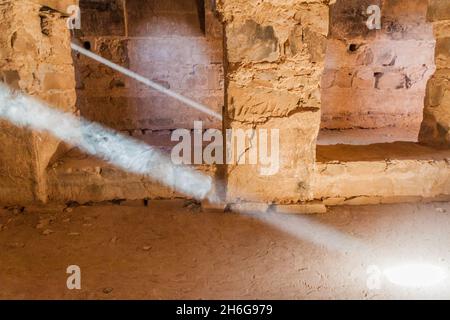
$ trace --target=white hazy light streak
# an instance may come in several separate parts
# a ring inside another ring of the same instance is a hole
[[[271,213],[248,213],[247,215],[290,235],[302,240],[343,253],[348,252],[362,251],[367,250],[366,245],[354,238],[315,221],[311,218],[297,215],[275,213],[269,212]]]
[[[18,126],[40,131],[45,131],[87,153],[102,159],[128,172],[144,175],[176,190],[199,200],[207,199],[211,202],[217,202],[210,194],[213,184],[212,177],[200,173],[190,168],[173,165],[170,158],[164,155],[157,149],[146,144],[100,125],[50,107],[44,103],[23,94],[11,91],[8,87],[0,84],[0,117]],[[247,214],[254,218],[292,236],[327,248],[344,252],[354,249],[363,249],[358,241],[337,231],[304,217],[275,214],[260,214]]]
[[[117,132],[73,115],[56,110],[33,98],[20,93],[13,92],[7,87],[0,85],[0,117],[5,119],[20,127],[29,127],[35,130],[48,132],[60,139],[79,148],[87,153],[102,159],[128,172],[145,175],[189,196],[199,199],[205,199],[212,187],[212,178],[187,167],[176,166],[172,164],[171,159],[155,148]]]
[[[362,245],[357,242],[353,239],[339,232],[308,219],[296,216],[287,216],[267,214],[263,215],[257,213],[254,217],[280,230],[296,237],[302,239],[340,251],[347,251],[358,248],[361,249]],[[121,73],[138,81],[173,98],[178,100],[193,108],[203,112],[222,121],[222,116],[207,107],[196,102],[168,89],[146,78],[89,51],[81,47],[76,44],[72,43],[71,46],[73,50],[78,52]],[[179,178],[178,189],[186,194],[195,195],[197,199],[203,199],[202,195],[206,195],[207,191],[211,188],[211,182],[201,182],[196,180],[205,180],[206,178],[189,179],[188,175],[195,176],[194,172],[183,169],[173,169],[168,171],[176,174],[171,179]],[[130,166],[127,159],[123,168],[127,170],[135,166],[139,166],[139,161],[143,160],[137,157],[135,162]],[[156,167],[158,161],[163,161],[167,167],[169,159],[153,159],[153,163]],[[130,142],[133,149],[134,141],[127,139],[131,141],[121,141],[126,144]],[[156,177],[159,175],[152,172],[151,177]],[[149,168],[143,168],[138,171],[147,171]],[[97,150],[90,150],[92,155]],[[182,174],[178,175],[174,171],[178,171]],[[209,199],[215,203],[216,199]],[[89,124],[91,128],[95,124]],[[139,149],[132,152],[139,152]],[[202,186],[196,190],[197,186]],[[117,143],[118,148],[121,144]],[[161,173],[157,169],[157,173]],[[129,148],[125,146],[122,148]]]
[[[211,116],[219,120],[222,120],[222,116],[220,114],[213,111],[208,107],[194,101],[181,95],[158,84],[134,72],[129,70],[87,50],[77,45],[78,44],[71,43],[72,49],[88,57],[113,69],[150,87],[187,105],[193,108]]]

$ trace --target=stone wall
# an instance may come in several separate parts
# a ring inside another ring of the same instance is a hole
[[[321,119],[321,80],[324,69],[329,17],[329,0],[221,0],[216,3],[225,31],[225,71],[222,77],[222,26],[213,14],[208,0],[204,22],[193,3],[173,1],[141,2],[114,0],[110,1],[92,0],[81,3],[83,28],[78,35],[80,43],[106,58],[132,69],[183,94],[218,99],[223,95],[222,83],[225,87],[224,127],[236,129],[278,129],[280,133],[280,170],[276,175],[264,176],[260,174],[261,165],[231,165],[227,167],[227,203],[245,201],[289,203],[313,200],[315,187],[339,183],[337,179],[314,181],[321,169],[316,163],[316,139]],[[2,81],[11,87],[44,100],[56,108],[75,113],[75,80],[69,44],[70,34],[60,13],[27,0],[19,1],[0,0],[0,26],[3,31],[0,37],[0,73]],[[204,119],[210,127],[222,125],[184,107],[172,109],[172,104],[141,85],[81,56],[74,55],[78,70],[77,89],[80,99],[78,105],[81,114],[117,129],[139,135],[191,125],[194,119]],[[48,200],[46,168],[65,148],[60,142],[45,134],[17,128],[2,120],[0,126],[0,200],[4,205]],[[436,39],[436,72],[428,85],[421,139],[425,143],[444,146],[450,145],[449,88],[449,69],[450,9],[446,2],[431,0],[427,17],[433,22]],[[423,24],[417,24],[417,33],[410,30],[414,23],[402,24],[412,15],[404,16],[396,3],[403,4],[409,12],[423,12],[423,1],[392,1],[389,7],[396,16],[390,23],[385,15],[384,24],[392,25],[391,41],[403,47],[409,41],[420,40]],[[379,87],[386,80],[395,80],[396,76],[384,78],[391,72],[398,75],[397,63],[408,60],[400,50],[393,66],[389,54],[376,80]],[[333,26],[331,41],[342,41],[339,32],[368,32],[369,39],[377,39],[362,23],[362,29],[345,30]],[[113,188],[122,192],[127,189],[122,184],[126,180],[117,175]],[[355,56],[369,57],[363,46],[356,47]],[[376,55],[373,46],[365,46],[372,51],[374,61],[383,55]],[[255,146],[250,146],[242,156],[247,156]],[[53,176],[60,182],[61,172],[55,172]],[[84,180],[79,180],[80,189],[87,185]],[[218,112],[222,108],[219,102],[214,108]],[[411,90],[414,86],[394,90]],[[402,32],[404,24],[409,32]],[[157,104],[164,108],[150,108]],[[60,192],[66,195],[68,188]],[[353,197],[350,191],[345,197]]]
[[[278,129],[280,136],[280,169],[277,174],[263,177],[260,173],[261,163],[257,165],[232,165],[228,167],[228,201],[294,202],[309,198],[311,194],[310,182],[314,169],[316,139],[320,124],[320,80],[323,70],[326,40],[328,29],[328,1],[312,0],[305,1],[275,0],[266,1],[252,0],[223,0],[218,2],[218,7],[225,25],[225,37],[227,62],[226,71],[226,84],[227,100],[225,116],[225,127],[236,129]],[[247,156],[256,145],[251,145],[243,156]]]
[[[330,129],[363,128],[377,128],[390,126],[409,127],[419,130],[423,112],[423,103],[427,81],[434,71],[434,50],[435,42],[431,24],[426,21],[427,0],[410,0],[406,1],[390,0],[340,0],[331,7],[331,24],[324,75],[322,83],[322,127]],[[380,5],[382,12],[382,30],[370,30],[365,26],[368,19],[367,8],[373,4]]]
[[[67,9],[72,5],[78,5],[79,0],[29,0],[31,1],[41,5],[44,6],[48,7],[65,14],[67,13]]]
[[[425,101],[424,117],[419,138],[419,141],[425,144],[446,148],[450,147],[450,49],[450,1],[430,0],[428,14],[428,18],[433,24],[434,32],[436,39],[436,49],[435,56],[437,69],[435,73],[428,83]]]
[[[224,102],[222,27],[210,6],[210,1],[182,0],[150,1],[130,0],[97,1],[89,0],[80,0],[82,28],[77,34],[79,42],[94,52],[147,78],[165,87],[206,105],[218,112],[222,112]],[[136,137],[150,140],[155,131],[166,136],[170,135],[170,130],[180,128],[192,128],[195,120],[203,120],[205,128],[214,127],[221,128],[221,122],[192,109],[181,103],[89,59],[78,55],[75,59],[77,82],[78,107],[82,116],[120,131],[125,131]]]
[[[73,112],[75,104],[74,74],[69,43],[69,34],[66,26],[66,22],[59,13],[28,0],[18,1],[11,1],[1,0],[0,5],[0,25],[2,32],[0,36],[0,77],[2,82],[12,88],[47,102],[51,106],[67,112]],[[5,203],[24,203],[36,201],[46,201],[47,197],[45,176],[47,167],[61,143],[48,135],[30,131],[24,128],[18,128],[5,121],[0,121],[0,141],[2,145],[0,152],[0,202]]]

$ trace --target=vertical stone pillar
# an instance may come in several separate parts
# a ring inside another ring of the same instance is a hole
[[[68,112],[73,112],[76,100],[74,74],[71,55],[69,31],[66,27],[66,20],[60,13],[29,0],[14,1],[0,0],[0,27],[2,31],[0,35],[0,80],[6,85],[22,93],[27,94],[44,101],[53,107]],[[0,204],[24,204],[36,201],[46,201],[46,168],[61,142],[47,134],[16,127],[5,120],[0,120],[0,142],[2,146],[0,150]]]
[[[436,49],[435,53],[436,71],[432,78],[428,81],[425,101],[424,118],[421,128],[419,139],[421,143],[437,147],[450,147],[450,2],[441,0],[430,0],[428,10],[428,18],[433,24],[436,41]]]
[[[219,0],[217,6],[225,25],[226,70],[226,88],[225,127],[235,129],[266,129],[279,129],[279,170],[275,175],[261,176],[260,165],[229,165],[227,172],[228,185],[227,196],[229,202],[246,201],[286,203],[307,200],[312,196],[310,185],[313,176],[317,135],[320,125],[320,81],[324,66],[324,60],[328,30],[329,12],[327,0],[272,0],[268,1],[250,0]],[[250,147],[245,154],[240,156],[248,156],[254,147]]]

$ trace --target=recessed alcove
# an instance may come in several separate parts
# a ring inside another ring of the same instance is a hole
[[[405,2],[391,1],[380,2],[381,10],[381,30],[369,30],[364,23],[368,16],[364,14],[367,7],[365,1],[353,1],[341,0],[330,8],[330,32],[322,82],[322,119],[318,145],[337,144],[352,144],[361,145],[399,141],[417,142],[423,114],[426,85],[435,70],[434,54],[435,50],[435,40],[431,23],[427,21],[427,9],[428,1],[414,0]]]

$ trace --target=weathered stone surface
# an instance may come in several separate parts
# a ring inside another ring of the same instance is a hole
[[[228,60],[230,63],[267,61],[272,62],[277,60],[279,56],[278,39],[276,38],[273,26],[263,26],[250,19],[244,21],[241,23],[231,23],[226,25],[226,33],[229,35],[227,39]]]
[[[62,13],[67,13],[67,10],[69,6],[73,5],[77,5],[79,4],[79,0],[30,0],[36,3],[59,11]]]
[[[327,212],[327,209],[325,205],[321,203],[308,203],[304,204],[282,205],[276,205],[274,210],[278,213],[287,214],[322,214]]]
[[[320,164],[318,166],[318,174],[314,188],[314,198],[318,199],[337,198],[351,199],[355,197],[378,197],[382,198],[394,196],[399,197],[421,196],[426,197],[435,197],[443,194],[447,194],[450,186],[450,179],[449,175],[444,173],[449,172],[448,164],[445,160],[437,161],[427,161],[397,160],[399,161],[361,162],[355,162]],[[364,185],[364,188],[355,191],[355,185]],[[339,201],[338,204],[352,204],[347,201]],[[368,204],[368,202],[363,202],[359,201],[353,204]],[[364,175],[360,172],[364,170]]]
[[[397,201],[403,201],[408,197],[436,197],[442,195],[448,195],[450,191],[450,171],[448,160],[450,154],[448,150],[438,150],[411,143],[396,143],[371,146],[329,146],[319,148],[317,168],[315,181],[313,186],[315,199],[331,199],[323,202],[328,205],[359,204],[369,204],[386,203],[388,198],[397,198]]]
[[[127,0],[127,12],[129,36],[144,37],[154,36],[159,37],[190,36],[202,36],[203,32],[201,26],[201,20],[199,16],[199,9],[196,1],[166,0],[167,1],[149,0],[145,1],[137,0]]]
[[[448,68],[450,64],[450,34],[448,34],[447,37],[439,37],[436,44],[436,52],[435,50],[436,64],[437,68]]]
[[[320,116],[320,112],[299,112],[287,118],[272,118],[263,125],[258,125],[258,129],[279,129],[280,140],[279,147],[279,170],[274,175],[266,176],[260,175],[262,164],[254,165],[231,165],[228,169],[227,196],[228,202],[233,202],[237,199],[256,202],[272,202],[287,203],[309,199],[311,195],[310,183],[313,176],[314,166],[315,144]],[[233,128],[245,128],[241,126],[233,126]],[[247,150],[246,155],[250,153],[252,148]],[[250,125],[245,129],[251,129]]]
[[[2,18],[0,24],[3,31],[0,37],[0,49],[2,57],[0,61],[0,72],[2,80],[9,86],[50,103],[52,107],[63,110],[73,112],[75,99],[73,69],[69,44],[69,33],[64,20],[59,13],[42,7],[30,1],[4,1],[0,14]],[[47,200],[46,177],[45,177],[47,165],[60,145],[59,141],[45,133],[32,132],[24,128],[18,128],[2,121],[0,133],[0,141],[3,146],[0,156],[0,203],[25,203]]]
[[[428,8],[428,12],[427,16],[430,21],[437,21],[450,20],[450,4],[448,1],[436,0],[430,0],[429,3]]]
[[[272,117],[287,117],[292,113],[302,109],[301,101],[299,96],[286,91],[260,87],[256,85],[251,85],[243,87],[239,87],[235,83],[231,83],[228,89],[229,96],[230,98],[228,106],[229,117],[237,121],[252,123],[265,122]],[[249,91],[251,91],[252,95],[248,95]]]
[[[339,0],[333,5],[331,5],[330,12],[330,36],[335,39],[345,40],[353,38],[366,38],[375,36],[376,31],[368,29],[366,25],[369,16],[366,11],[370,5],[376,5],[381,6],[382,0]]]
[[[203,201],[201,204],[202,210],[203,212],[210,213],[224,213],[227,208],[227,207],[226,203],[220,203],[222,202],[217,203],[213,203],[209,201]]]
[[[269,209],[269,205],[266,203],[260,203],[256,202],[252,203],[253,202],[241,202],[243,203],[232,204],[230,207],[231,211],[238,213],[265,213]]]
[[[254,0],[248,1],[236,1],[224,0],[218,2],[218,9],[225,24],[226,54],[230,67],[226,75],[227,85],[226,127],[236,129],[263,128],[280,130],[280,170],[274,176],[261,176],[258,165],[231,165],[228,169],[228,201],[233,202],[237,199],[253,202],[285,202],[294,199],[306,199],[310,196],[309,183],[313,170],[315,141],[319,127],[320,117],[320,78],[323,72],[324,48],[324,40],[328,32],[328,1],[272,1],[262,2]]]
[[[82,29],[82,35],[79,40],[83,44],[89,43],[92,51],[107,59],[132,70],[154,82],[203,104],[220,114],[224,104],[223,56],[222,43],[222,26],[213,12],[207,0],[205,11],[205,31],[201,29],[200,18],[196,1],[169,0],[171,1],[127,1],[126,5],[100,4],[96,6],[88,3],[81,7],[83,17],[84,11],[102,21],[99,25],[108,23],[115,11],[121,10],[120,16],[126,16],[128,34],[112,32],[103,34],[96,31],[97,25],[86,24]],[[190,108],[182,103],[104,66],[78,55],[75,60],[77,77],[77,91],[79,98],[77,104],[82,116],[118,130],[163,130],[181,128],[193,128],[194,121],[204,121],[204,128],[221,128],[220,121]]]
[[[437,69],[432,78],[428,81],[425,100],[424,118],[420,132],[419,141],[425,144],[435,146],[448,148],[450,145],[450,87],[449,73],[450,59],[450,19],[449,6],[446,1],[430,1],[428,15],[429,19],[434,22],[434,32],[436,39],[436,65]]]
[[[357,0],[341,0],[331,7],[331,24],[326,57],[325,76],[322,81],[322,128],[333,129],[399,127],[419,129],[423,114],[423,101],[425,94],[426,83],[435,70],[434,49],[435,41],[430,23],[426,21],[427,0],[398,1],[394,0],[375,1]],[[366,11],[369,5],[381,5],[381,30],[370,30],[366,25],[368,18]]]
[[[281,206],[318,199],[327,205],[378,203],[433,197],[448,193],[450,182],[447,158],[381,159],[358,160],[353,153],[351,160],[316,162],[316,139],[322,111],[325,126],[335,127],[348,126],[376,127],[390,124],[403,125],[420,119],[420,108],[426,81],[434,70],[432,61],[435,54],[437,71],[428,83],[421,142],[448,147],[450,143],[450,86],[448,76],[450,61],[450,26],[447,6],[443,1],[429,0],[428,19],[434,22],[435,50],[431,26],[425,22],[426,0],[376,1],[355,0],[338,2],[332,9],[331,39],[326,40],[329,29],[329,0],[220,0],[217,5],[224,28],[206,0],[206,8],[198,8],[195,1],[115,1],[82,1],[82,30],[77,32],[79,43],[108,59],[133,70],[164,86],[209,106],[220,114],[224,103],[224,85],[226,90],[224,127],[236,129],[280,129],[279,171],[269,177],[261,174],[262,165],[231,165],[226,168],[227,203],[238,204],[235,210],[268,210],[268,203],[275,203],[281,211],[308,211],[310,207]],[[41,200],[89,202],[118,199],[145,199],[183,197],[174,192],[171,185],[162,186],[144,177],[131,175],[91,158],[84,160],[61,157],[67,151],[65,146],[49,135],[16,128],[3,121],[0,125],[0,140],[4,147],[0,152],[0,187],[2,203],[23,203]],[[28,1],[4,1],[0,9],[2,33],[0,37],[0,79],[9,86],[44,100],[57,109],[73,113],[76,98],[69,36],[64,17],[53,9],[63,11],[68,2],[45,1],[40,4]],[[84,117],[119,130],[150,144],[156,143],[158,134],[169,137],[173,129],[192,126],[193,120],[204,120],[204,127],[223,127],[221,122],[190,110],[158,93],[84,57],[75,54],[79,111]],[[365,25],[367,15],[359,11],[377,2],[383,5],[383,30],[370,32]],[[198,169],[217,178],[218,170],[212,166],[204,166]],[[226,72],[223,66],[223,36],[226,44]],[[253,147],[249,147],[242,156],[248,156]]]
[[[174,191],[173,185],[162,185],[145,176],[137,175],[125,172],[107,163],[89,156],[83,155],[76,151],[73,151],[61,158],[50,167],[48,171],[48,187],[49,199],[54,202],[67,202],[74,201],[79,203],[98,202],[117,199],[137,200],[146,199],[168,199],[183,198],[183,195]],[[216,174],[214,168],[208,167],[198,167],[205,174],[212,175]]]
[[[81,11],[81,30],[77,33],[81,33],[84,36],[125,36],[126,29],[125,24],[124,4],[124,0],[111,0],[107,1],[87,0],[81,0],[79,4]]]

